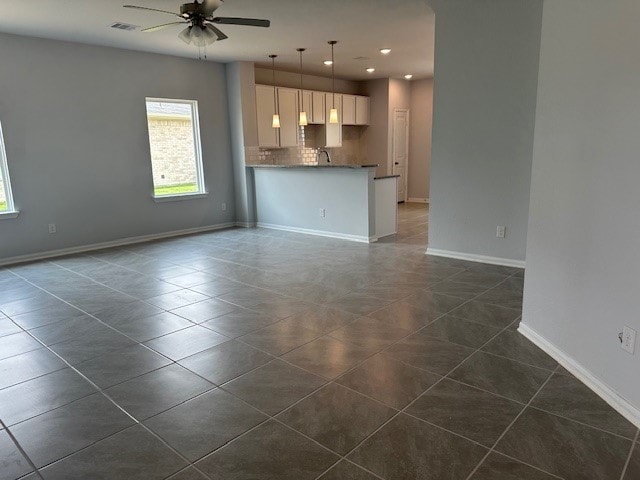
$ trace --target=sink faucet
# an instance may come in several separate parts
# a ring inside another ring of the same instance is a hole
[[[327,164],[331,163],[331,156],[328,150],[323,149],[319,149],[317,155],[317,159],[319,164],[320,163],[320,159],[322,154],[324,153],[326,156],[326,162]]]

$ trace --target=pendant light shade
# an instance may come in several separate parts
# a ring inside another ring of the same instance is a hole
[[[330,110],[329,123],[334,124],[339,124],[338,112],[335,105],[335,71],[334,48],[335,44],[337,44],[337,41],[330,41],[328,42],[331,46],[331,51],[332,83],[332,107]]]
[[[338,117],[338,113],[336,108],[331,108],[330,110],[329,123],[334,124],[340,123],[339,122]]]
[[[301,111],[299,117],[299,125],[302,126],[307,126],[308,124],[308,120],[306,111]]]
[[[298,48],[297,51],[299,52],[300,62],[300,92],[298,102],[299,100],[299,126],[307,126],[308,124],[307,114],[304,109],[303,80],[303,65],[302,58],[303,52],[307,49],[303,48]]]
[[[276,88],[275,75],[275,58],[278,56],[273,54],[268,56],[272,61],[272,77],[273,81],[274,103],[274,113],[272,119],[272,126],[275,130],[280,128],[280,123],[279,108],[277,100]]]

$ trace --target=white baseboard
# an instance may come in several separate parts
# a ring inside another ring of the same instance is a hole
[[[525,324],[520,323],[518,330],[521,334],[553,358],[563,367],[605,401],[614,409],[637,427],[640,428],[640,410],[631,404],[614,390],[607,385],[574,359]]]
[[[363,243],[375,243],[378,239],[376,236],[370,237],[355,235],[309,229],[278,225],[258,222],[257,227],[291,232],[339,239],[353,241]]]
[[[412,198],[408,198],[407,201],[409,203],[416,203],[429,204],[429,198],[421,198],[416,197]]]
[[[0,266],[34,261],[80,253],[108,248],[110,248],[168,238],[230,228],[236,226],[236,222],[227,223],[160,233],[119,239],[111,241],[79,246],[24,255],[0,259]]]
[[[235,226],[237,227],[244,228],[254,228],[256,227],[256,223],[254,222],[235,222]]]
[[[525,261],[496,257],[472,254],[445,250],[435,249],[428,247],[426,253],[426,254],[436,256],[456,259],[488,264],[521,268],[525,268]]]

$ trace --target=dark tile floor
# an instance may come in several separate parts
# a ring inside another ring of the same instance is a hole
[[[413,205],[401,207],[401,231],[397,237],[372,246],[266,230],[228,230],[96,252],[0,269],[0,479],[216,479],[233,480],[266,479],[324,480],[407,479],[513,480],[550,479],[637,480],[640,476],[638,430],[514,330],[519,322],[523,271],[425,256],[427,208]]]

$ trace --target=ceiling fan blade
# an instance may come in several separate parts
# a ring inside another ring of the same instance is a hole
[[[132,5],[125,5],[122,7],[126,8],[137,9],[149,11],[153,11],[157,12],[164,13],[180,17],[180,15],[174,12],[145,7],[138,6]]]
[[[212,31],[216,34],[218,38],[217,40],[220,41],[228,38],[228,36],[223,33],[223,32],[213,25],[207,22],[206,27]]]
[[[241,25],[245,26],[268,27],[270,26],[270,21],[268,20],[246,18],[230,17],[216,17],[209,20],[212,22],[218,24]]]
[[[211,16],[215,10],[216,10],[222,5],[223,1],[224,0],[203,0],[204,8],[204,12],[207,17]]]
[[[177,25],[181,25],[188,24],[188,22],[170,22],[172,23],[163,24],[147,28],[141,30],[141,32],[148,33],[158,31],[170,26]]]

